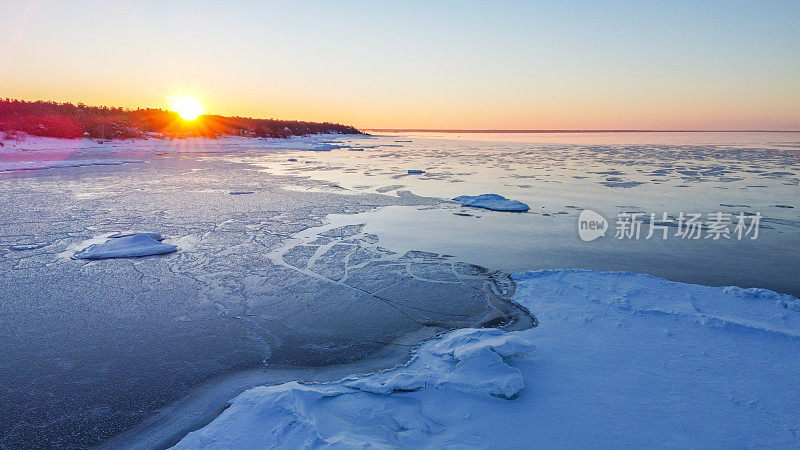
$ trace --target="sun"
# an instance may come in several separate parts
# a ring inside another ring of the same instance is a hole
[[[168,99],[170,109],[176,112],[184,121],[192,121],[196,119],[205,112],[202,103],[195,97],[187,95],[181,95],[179,96],[170,96]]]

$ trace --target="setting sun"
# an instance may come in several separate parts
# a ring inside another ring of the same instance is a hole
[[[204,113],[204,109],[202,103],[197,99],[191,96],[182,95],[184,96],[172,96],[168,98],[169,105],[170,109],[178,113],[183,120],[192,121]]]

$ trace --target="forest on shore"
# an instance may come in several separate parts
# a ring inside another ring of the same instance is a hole
[[[185,121],[174,111],[151,108],[127,109],[119,107],[93,106],[45,101],[28,101],[5,98],[0,100],[0,131],[5,133],[22,132],[30,135],[73,139],[80,138],[113,139],[124,139],[154,137],[204,137],[239,136],[273,138],[281,138],[321,133],[364,134],[354,127],[342,124],[254,118],[233,116],[203,115],[192,121]]]

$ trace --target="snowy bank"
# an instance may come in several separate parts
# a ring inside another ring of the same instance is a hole
[[[474,207],[496,211],[517,212],[525,212],[529,210],[529,206],[522,202],[508,199],[498,194],[482,194],[477,196],[470,196],[464,195],[453,198],[455,201],[466,207]]]
[[[509,447],[605,447],[618,446],[677,447],[775,447],[800,445],[800,390],[794,381],[800,377],[800,299],[765,290],[688,285],[639,274],[567,270],[515,273],[518,288],[514,299],[531,310],[541,322],[537,328],[508,333],[497,329],[459,329],[420,345],[408,365],[382,372],[324,384],[289,383],[252,389],[238,396],[220,416],[204,428],[189,434],[178,444],[178,448],[283,448],[335,446],[359,447],[376,446],[437,448],[444,446]]]
[[[161,139],[156,138],[144,139],[110,140],[82,139],[67,139],[24,135],[13,139],[0,139],[0,172],[100,165],[114,165],[132,163],[142,163],[146,158],[160,154],[221,153],[249,151],[289,151],[293,150],[312,151],[328,151],[342,147],[334,142],[343,136],[335,134],[323,134],[289,137],[291,138],[260,138],[228,136],[215,139],[207,138]],[[129,159],[132,156],[141,159]]]

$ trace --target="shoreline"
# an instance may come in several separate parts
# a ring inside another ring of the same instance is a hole
[[[393,368],[409,360],[412,350],[398,350],[376,358],[369,358],[348,364],[319,367],[311,367],[254,369],[225,376],[221,379],[213,379],[195,388],[189,395],[167,407],[134,427],[114,436],[96,447],[100,449],[131,448],[168,448],[173,446],[189,433],[199,429],[210,423],[224,411],[235,397],[252,388],[260,386],[275,385],[291,381],[299,381],[312,383],[329,382],[354,374],[365,374]],[[390,345],[386,347],[399,349],[402,344]],[[419,342],[435,337],[435,333]]]
[[[512,300],[515,289],[513,282],[506,298],[502,297],[493,286],[488,288],[487,303],[506,315],[468,326],[451,329],[428,327],[415,331],[389,343],[375,354],[351,363],[322,366],[269,366],[265,369],[254,369],[227,375],[219,379],[213,379],[194,388],[188,395],[131,428],[94,447],[100,449],[169,448],[175,445],[190,433],[206,426],[222,414],[236,397],[253,388],[267,386],[274,386],[289,382],[297,382],[304,384],[334,383],[345,378],[366,376],[395,369],[407,365],[412,359],[416,351],[425,343],[457,330],[472,328],[497,328],[507,331],[520,331],[536,327],[539,323],[530,311]]]
[[[410,363],[379,373],[356,375],[326,384],[287,383],[251,389],[237,397],[214,421],[180,441],[178,447],[219,446],[230,447],[328,445],[382,445],[393,447],[460,445],[487,447],[497,444],[498,437],[524,445],[612,446],[622,438],[639,446],[697,444],[790,446],[798,441],[793,425],[799,398],[772,387],[784,387],[783,371],[798,372],[785,366],[784,357],[796,353],[796,346],[785,345],[797,341],[799,321],[786,324],[754,313],[761,309],[798,311],[800,299],[759,288],[716,287],[674,282],[644,274],[567,269],[516,272],[510,275],[519,288],[511,301],[544,316],[543,327],[517,331],[469,328],[453,330],[419,344]],[[744,377],[720,384],[742,370],[752,376],[765,370],[761,377]],[[695,301],[702,301],[709,309],[703,312],[686,307]],[[768,346],[779,354],[741,351]],[[759,363],[742,367],[737,354]]]
[[[150,158],[165,155],[180,155],[210,153],[225,153],[234,154],[251,151],[307,151],[311,152],[330,151],[339,147],[334,141],[339,138],[368,138],[368,135],[347,135],[326,133],[282,138],[269,138],[230,136],[218,138],[198,137],[176,138],[139,138],[104,140],[89,138],[72,139],[26,135],[23,139],[0,139],[0,143],[5,143],[0,148],[0,174],[24,171],[100,165],[110,165],[140,163]]]

